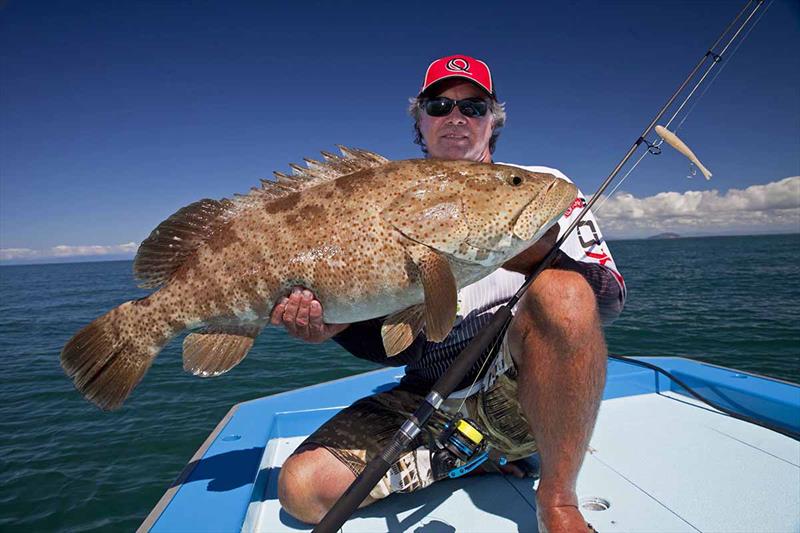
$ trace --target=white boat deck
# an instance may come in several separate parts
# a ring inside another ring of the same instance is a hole
[[[609,507],[605,510],[584,510],[584,515],[599,532],[680,532],[687,531],[800,532],[800,443],[777,433],[724,416],[677,394],[664,393],[622,397],[603,401],[592,443],[578,480],[578,495],[582,502],[602,501]],[[537,531],[535,515],[535,481],[490,474],[463,479],[443,481],[415,494],[397,494],[357,512],[343,527],[344,532],[405,531],[423,533]],[[295,520],[281,509],[275,492],[280,465],[305,437],[271,439],[264,454],[256,486],[260,487],[249,506],[243,532],[309,531],[311,527]]]

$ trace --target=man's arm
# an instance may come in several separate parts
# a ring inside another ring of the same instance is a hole
[[[310,291],[301,287],[295,287],[290,295],[281,299],[275,306],[271,314],[271,324],[279,326],[284,326],[290,335],[310,343],[320,343],[337,336],[335,340],[353,354],[362,358],[393,365],[406,364],[419,350],[418,342],[422,340],[419,336],[413,345],[396,357],[387,360],[380,335],[380,321],[376,320],[353,324],[326,324],[323,320],[322,306]],[[529,248],[505,263],[502,268],[526,274],[531,273],[556,242],[559,229],[557,224]]]
[[[275,306],[271,314],[271,324],[279,326],[284,326],[290,335],[310,343],[319,343],[332,339],[356,357],[389,366],[402,366],[414,360],[421,352],[424,337],[420,336],[406,350],[391,358],[386,355],[381,334],[382,319],[378,318],[351,324],[324,324],[321,304],[315,297],[312,292],[301,287],[295,287],[290,295],[280,300]]]
[[[544,258],[556,242],[559,231],[559,225],[555,224],[537,241],[530,247],[518,255],[503,264],[504,269],[521,273],[526,275],[531,273]]]
[[[274,307],[271,314],[271,324],[278,326],[284,326],[290,335],[310,343],[321,343],[347,330],[352,325],[348,324],[326,324],[323,320],[322,306],[310,291],[301,287],[295,287],[290,295],[281,299]],[[556,225],[541,238],[529,248],[507,262],[502,266],[507,269],[525,274],[530,273],[546,255],[555,243],[560,228]],[[345,337],[354,337],[349,334]]]

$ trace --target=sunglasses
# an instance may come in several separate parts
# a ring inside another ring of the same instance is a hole
[[[460,113],[467,117],[481,117],[485,115],[488,109],[488,102],[479,98],[474,98],[459,100],[455,100],[445,97],[437,97],[424,100],[422,106],[428,115],[435,117],[440,117],[449,115],[455,106],[458,106]]]

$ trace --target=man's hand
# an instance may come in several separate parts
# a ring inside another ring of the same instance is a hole
[[[322,321],[323,311],[320,303],[309,290],[299,287],[295,287],[290,295],[281,299],[274,307],[271,314],[271,324],[276,325],[283,325],[290,335],[311,343],[321,343],[347,328],[350,324],[327,324]]]
[[[572,533],[579,532],[596,533],[596,530],[589,524],[588,524],[576,505],[569,505],[546,507],[538,503],[537,499],[537,520],[539,533]]]
[[[531,273],[535,268],[545,257],[556,242],[559,230],[559,225],[555,224],[537,241],[530,247],[518,255],[503,264],[503,268],[527,275]]]

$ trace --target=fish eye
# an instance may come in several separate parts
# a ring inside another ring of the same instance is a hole
[[[509,180],[509,183],[513,186],[518,186],[522,184],[523,183],[523,179],[521,177],[517,176],[511,176]]]

